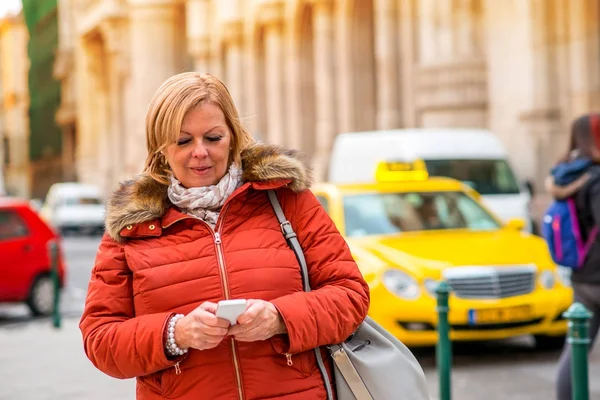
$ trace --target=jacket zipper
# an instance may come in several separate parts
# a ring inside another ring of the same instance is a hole
[[[231,196],[226,202],[218,218],[214,230],[207,222],[200,220],[207,226],[211,233],[212,233],[217,251],[217,258],[219,265],[219,271],[221,275],[221,279],[223,284],[223,292],[226,300],[230,300],[231,296],[229,292],[229,283],[227,280],[227,272],[225,266],[225,257],[223,254],[223,249],[221,246],[221,227],[231,199]],[[238,391],[238,396],[239,400],[244,400],[244,392],[242,389],[242,375],[240,367],[239,357],[235,343],[235,339],[231,337],[231,351],[233,354],[233,364],[235,368],[235,375]],[[161,228],[165,229],[177,222],[192,217],[186,216],[177,219]],[[181,375],[181,369],[179,366],[179,361],[174,366],[176,375]],[[291,356],[289,361],[291,363]]]
[[[220,229],[222,225],[222,222],[229,205],[229,198],[222,210],[221,214],[219,215],[217,223],[214,230],[207,222],[199,220],[206,225],[212,234],[214,239],[221,278],[222,280],[225,299],[229,300],[230,298],[227,276],[222,245]],[[234,338],[230,339],[233,358],[239,400],[244,400],[242,384],[241,370],[239,364],[239,356]],[[179,218],[165,226],[161,227],[164,229],[179,221],[186,219],[191,217],[185,216],[186,217]],[[178,361],[174,366],[177,375],[181,375],[181,370]],[[291,362],[291,356],[288,363]]]
[[[222,222],[228,207],[226,206],[219,217],[219,221],[214,230],[209,226],[213,234],[221,276],[223,284],[225,299],[229,300],[231,297],[228,284],[226,268],[222,246],[221,236],[220,229],[221,231]],[[234,338],[230,338],[230,341],[233,358],[239,400],[243,400],[244,399],[242,387],[242,381],[241,372],[239,364],[239,356]]]

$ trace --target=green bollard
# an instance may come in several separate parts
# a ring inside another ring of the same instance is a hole
[[[438,324],[438,339],[436,349],[436,357],[439,380],[440,400],[451,400],[451,376],[452,350],[449,335],[450,329],[448,319],[448,310],[449,312],[448,301],[449,295],[451,288],[446,282],[442,281],[436,288],[437,300]]]
[[[588,352],[590,343],[589,332],[589,319],[593,316],[582,303],[574,303],[563,315],[568,321],[568,331],[567,342],[571,347],[572,353],[571,366],[572,400],[589,400],[588,368]]]
[[[60,307],[60,281],[58,267],[58,244],[54,241],[50,241],[48,244],[48,249],[50,264],[50,271],[53,283],[54,290],[53,303],[52,321],[55,328],[60,328],[61,324],[61,319],[59,307]]]

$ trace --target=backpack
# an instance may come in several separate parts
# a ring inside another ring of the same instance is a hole
[[[556,200],[550,205],[543,218],[542,223],[542,234],[547,244],[553,260],[556,264],[576,270],[580,269],[584,263],[588,252],[598,233],[598,228],[594,227],[590,232],[589,236],[584,243],[581,231],[574,197],[562,200]]]

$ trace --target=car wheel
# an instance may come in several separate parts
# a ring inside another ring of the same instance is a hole
[[[534,336],[535,341],[535,345],[537,349],[544,350],[557,350],[562,349],[565,343],[565,336],[558,336],[538,335]]]
[[[44,274],[37,277],[33,283],[27,303],[33,315],[38,316],[48,316],[52,314],[54,303],[54,284],[50,275]]]

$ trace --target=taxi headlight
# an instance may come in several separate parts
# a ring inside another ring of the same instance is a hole
[[[383,276],[383,283],[388,290],[399,297],[407,299],[414,299],[420,296],[420,289],[416,280],[407,274],[399,270],[392,269],[386,271]]]
[[[424,280],[423,284],[427,292],[431,295],[435,297],[437,297],[436,289],[439,284],[439,282],[438,281],[433,279],[428,278]]]
[[[545,270],[540,273],[539,277],[539,281],[542,287],[546,289],[550,289],[554,287],[555,281],[555,277],[552,271],[548,270]]]
[[[557,275],[558,279],[564,286],[571,287],[571,275],[572,271],[570,268],[561,266],[557,266],[556,273],[556,277]]]

